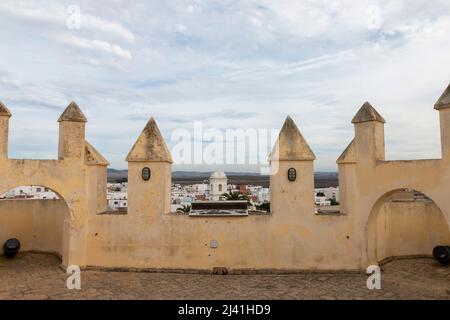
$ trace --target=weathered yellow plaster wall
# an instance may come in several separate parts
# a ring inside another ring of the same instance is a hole
[[[0,244],[11,238],[17,238],[21,243],[21,251],[36,251],[56,253],[61,255],[63,248],[63,237],[64,223],[70,222],[70,217],[68,208],[64,201],[60,200],[0,200]]]
[[[97,216],[90,221],[90,231],[88,235],[88,264],[92,266],[185,269],[211,269],[215,267],[226,267],[232,269],[352,269],[358,268],[351,253],[357,254],[352,247],[352,240],[346,238],[347,232],[343,222],[336,217],[315,217],[313,212],[309,212],[316,222],[308,222],[300,217],[295,220],[282,219],[277,222],[277,215],[254,215],[247,217],[190,217],[186,215],[166,214],[157,218],[147,217],[132,219],[125,215],[105,215]],[[210,248],[210,240],[218,241],[218,249]]]
[[[379,261],[389,257],[415,255],[429,255],[435,246],[443,244],[450,243],[450,232],[445,218],[439,208],[432,202],[413,201],[415,202],[387,202],[382,205],[377,216],[368,227],[368,233],[376,233],[376,244],[374,247],[376,258]]]

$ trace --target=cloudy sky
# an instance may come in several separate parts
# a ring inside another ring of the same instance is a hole
[[[316,154],[315,168],[319,171],[337,171],[335,161],[354,135],[350,119],[367,99],[386,119],[386,146],[388,159],[431,158],[440,156],[438,115],[432,106],[450,81],[450,0],[381,1],[369,0],[310,0],[243,0],[97,1],[15,1],[1,0],[0,5],[0,98],[13,114],[10,124],[10,156],[17,158],[55,158],[57,153],[57,119],[71,100],[76,101],[88,117],[87,138],[110,161],[113,168],[127,168],[124,158],[150,116],[154,116],[170,148],[174,146],[172,135],[176,129],[192,130],[194,120],[200,120],[205,128],[279,129],[287,115],[291,115]],[[177,164],[175,169],[204,170],[207,166],[189,166]],[[251,166],[235,166],[235,171],[254,170]],[[81,11],[81,20],[74,16],[78,7]]]

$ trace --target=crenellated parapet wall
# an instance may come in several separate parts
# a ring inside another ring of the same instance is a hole
[[[314,154],[292,119],[287,117],[270,157],[271,166],[272,212],[241,217],[215,217],[199,216],[195,217],[170,212],[170,194],[172,159],[154,119],[150,119],[128,155],[128,211],[126,215],[103,214],[90,218],[88,240],[88,262],[89,266],[177,270],[182,269],[211,270],[215,267],[224,267],[231,271],[263,269],[281,271],[306,269],[310,270],[319,269],[323,270],[338,269],[346,270],[360,268],[355,262],[356,253],[348,237],[347,222],[345,217],[315,215],[313,167]],[[288,177],[289,169],[295,169],[296,177],[292,182]],[[142,173],[147,168],[151,170],[150,179],[144,179]],[[339,248],[331,251],[327,248],[331,242]]]
[[[450,204],[447,200],[450,187],[450,86],[436,104],[435,108],[440,112],[442,140],[442,159],[410,161],[385,161],[384,132],[385,120],[369,103],[365,103],[352,120],[355,130],[355,137],[338,160],[341,207],[340,214],[316,214],[314,200],[314,161],[316,157],[291,117],[287,117],[270,157],[271,178],[271,213],[236,217],[194,217],[170,212],[170,197],[172,158],[154,119],[150,119],[127,156],[128,166],[128,212],[117,214],[106,212],[106,169],[108,162],[84,138],[86,119],[76,104],[72,103],[60,118],[59,160],[15,160],[7,158],[7,137],[10,112],[0,104],[0,133],[5,139],[0,140],[0,172],[2,179],[0,191],[5,191],[18,185],[45,185],[56,191],[65,199],[71,212],[67,228],[67,250],[63,255],[65,263],[106,268],[130,268],[177,270],[183,269],[204,270],[220,267],[236,272],[261,270],[278,271],[307,270],[364,270],[370,263],[377,263],[388,255],[400,255],[406,253],[429,254],[430,246],[450,240]],[[394,192],[404,188],[417,189],[435,200],[435,204],[384,204],[385,200]],[[411,230],[418,230],[421,236],[410,241]],[[392,246],[393,242],[407,245]]]
[[[424,193],[434,201],[441,211],[450,228],[450,205],[448,201],[450,186],[450,85],[435,104],[435,109],[439,110],[440,118],[442,154],[441,159],[401,161],[385,161],[384,119],[368,102],[364,104],[353,119],[355,134],[354,138],[337,161],[339,169],[341,207],[344,213],[352,217],[352,222],[358,233],[357,237],[361,242],[361,262],[367,265],[379,261],[382,257],[379,252],[381,235],[375,230],[379,213],[384,202],[388,196],[401,189],[413,189]],[[414,229],[415,219],[411,218],[410,224],[404,228]]]
[[[19,186],[44,186],[57,193],[66,203],[68,207],[68,213],[65,217],[64,224],[64,236],[62,250],[63,265],[73,264],[86,265],[86,236],[88,228],[88,213],[100,212],[106,210],[106,168],[109,163],[103,158],[97,150],[85,140],[85,126],[87,121],[84,115],[76,103],[72,102],[65,110],[59,119],[59,137],[58,160],[9,159],[8,154],[8,130],[11,114],[4,104],[0,103],[0,177],[0,194]],[[14,236],[14,234],[9,234],[5,227],[5,235]]]

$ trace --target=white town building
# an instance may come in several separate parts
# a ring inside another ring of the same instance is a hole
[[[227,185],[228,179],[223,171],[217,171],[213,173],[212,173],[210,177],[210,190],[209,194],[210,196],[210,200],[215,201],[219,201],[222,195],[222,194],[227,192]]]
[[[58,195],[50,189],[42,186],[21,186],[10,190],[0,196],[0,198],[5,199],[28,199],[33,200],[31,199],[48,200],[59,199]]]
[[[339,187],[329,187],[327,188],[316,188],[315,191],[316,193],[320,193],[324,195],[328,201],[332,199],[337,202],[340,202]]]
[[[107,200],[108,206],[109,208],[114,210],[125,209],[128,207],[128,196],[127,192],[107,192]]]

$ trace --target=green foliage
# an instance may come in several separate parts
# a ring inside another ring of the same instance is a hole
[[[266,202],[264,203],[260,204],[262,205],[258,205],[257,204],[256,209],[261,211],[270,212],[270,202]]]
[[[224,193],[221,195],[226,201],[230,201],[243,200],[249,201],[249,200],[248,196],[241,194],[238,192],[230,192],[228,193]]]
[[[191,205],[181,205],[183,206],[179,208],[178,207],[177,212],[182,213],[189,213],[191,210]]]
[[[330,202],[332,206],[336,206],[339,205],[339,201],[338,203],[333,197],[331,200],[330,198]]]
[[[225,199],[223,200],[230,201],[236,201],[238,200],[247,201],[248,205],[248,206],[252,206],[251,202],[248,196],[246,195],[241,194],[238,192],[230,192],[228,193],[224,193],[220,196]]]

